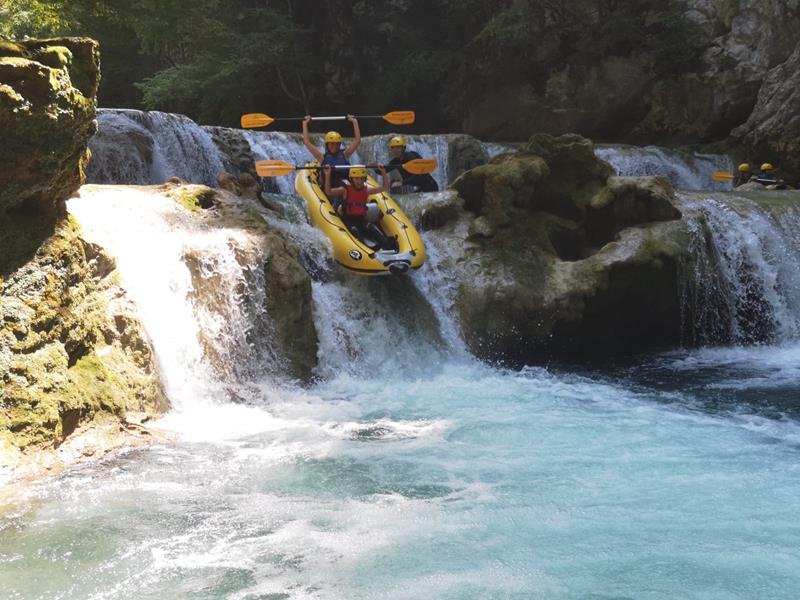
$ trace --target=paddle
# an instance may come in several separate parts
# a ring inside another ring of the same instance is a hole
[[[255,163],[256,171],[259,176],[266,177],[274,177],[287,175],[296,170],[321,170],[322,166],[295,166],[280,160],[263,160]],[[403,169],[413,174],[428,174],[435,170],[437,163],[435,159],[424,159],[414,159],[401,165]],[[362,166],[375,169],[377,165],[335,165],[333,169],[348,169],[358,166]]]
[[[260,113],[245,114],[241,118],[241,126],[244,128],[258,128],[267,126],[276,121],[302,121],[305,117],[279,118],[274,118],[268,115]],[[414,111],[394,111],[383,115],[359,115],[356,117],[360,119],[375,118],[381,118],[393,125],[407,125],[415,123],[415,115]],[[313,117],[312,121],[346,120],[347,116],[325,116],[323,117]]]
[[[712,175],[712,177],[715,181],[726,182],[734,180],[736,176],[734,174],[724,171],[715,171]]]

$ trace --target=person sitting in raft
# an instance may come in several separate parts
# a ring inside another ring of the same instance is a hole
[[[735,178],[733,184],[735,188],[746,183],[750,181],[752,175],[751,171],[751,167],[749,163],[741,163],[737,169],[737,174]]]
[[[382,186],[378,188],[367,186],[367,171],[365,167],[351,167],[348,173],[349,181],[345,180],[340,187],[331,187],[332,169],[331,165],[325,165],[323,169],[324,173],[324,192],[329,198],[340,197],[344,199],[338,210],[345,224],[353,235],[363,242],[366,234],[373,239],[383,248],[389,248],[393,246],[383,232],[373,223],[366,221],[368,211],[367,204],[369,195],[382,193],[388,191],[388,176],[384,165],[377,165],[382,177]]]
[[[303,119],[302,126],[304,145],[311,154],[321,165],[340,166],[349,166],[349,159],[359,146],[361,142],[361,136],[358,121],[353,115],[347,115],[346,119],[352,123],[354,132],[354,140],[346,149],[342,150],[342,135],[335,131],[328,131],[324,137],[325,146],[323,153],[311,143],[309,138],[308,125],[313,118],[307,114]],[[333,187],[339,187],[347,177],[347,169],[334,169],[331,176]]]
[[[395,136],[390,139],[389,146],[389,152],[392,157],[389,163],[387,170],[390,172],[396,169],[399,171],[402,181],[397,181],[392,183],[392,188],[410,188],[414,191],[421,192],[434,192],[439,190],[438,185],[433,177],[429,174],[413,174],[403,169],[401,165],[411,160],[422,158],[419,154],[413,151],[408,151],[406,147],[406,139],[402,136]]]
[[[772,190],[779,190],[788,189],[787,185],[783,180],[779,179],[776,168],[770,163],[763,163],[759,174],[750,180],[761,184]]]

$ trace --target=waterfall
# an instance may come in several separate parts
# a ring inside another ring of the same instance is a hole
[[[692,264],[687,265],[683,290],[684,333],[688,343],[723,344],[781,343],[797,339],[800,329],[800,211],[790,203],[780,206],[759,203],[751,199],[730,195],[696,195],[680,195],[680,205],[690,228]]]
[[[675,188],[688,191],[711,190],[723,191],[731,188],[730,183],[714,181],[711,176],[715,170],[733,171],[734,166],[731,158],[724,155],[693,153],[653,146],[640,147],[623,145],[596,145],[595,155],[609,163],[620,176],[652,176],[657,175],[667,177]]]
[[[155,111],[147,112],[133,110],[99,109],[98,114],[98,133],[90,140],[89,147],[93,155],[87,167],[87,179],[91,183],[138,184],[159,184],[173,177],[178,177],[188,182],[216,186],[217,177],[224,169],[221,155],[208,133],[186,116]]]
[[[265,281],[258,237],[242,229],[233,229],[189,215],[167,196],[150,189],[90,185],[82,188],[78,197],[69,201],[68,210],[77,219],[86,238],[101,245],[116,259],[123,286],[136,304],[145,328],[152,339],[171,403],[180,411],[199,405],[214,404],[222,398],[247,398],[249,384],[261,378],[280,376],[281,352],[275,348],[272,324],[266,310]]]

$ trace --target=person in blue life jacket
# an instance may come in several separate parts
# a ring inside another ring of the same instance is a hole
[[[367,221],[368,210],[367,205],[369,196],[386,192],[389,186],[388,177],[385,167],[381,164],[377,166],[382,178],[382,187],[374,187],[367,185],[367,171],[365,167],[356,166],[349,169],[346,180],[339,187],[332,187],[331,182],[333,169],[330,164],[323,167],[324,181],[324,186],[323,190],[329,198],[342,198],[337,211],[350,232],[357,238],[363,242],[365,237],[369,237],[379,244],[381,248],[392,249],[393,244],[375,223]]]
[[[346,119],[352,123],[354,132],[354,140],[346,149],[342,150],[342,135],[335,131],[328,131],[324,137],[324,148],[322,152],[310,142],[308,124],[313,118],[307,114],[302,121],[302,129],[304,144],[315,160],[322,165],[339,166],[349,166],[349,159],[359,146],[361,142],[361,136],[358,121],[353,115],[347,115]],[[331,176],[333,187],[340,187],[343,181],[347,179],[347,169],[339,169],[333,168]]]
[[[409,161],[422,158],[417,152],[407,150],[407,144],[404,137],[399,135],[391,138],[389,144],[389,151],[392,158],[388,164],[387,171],[397,170],[401,177],[401,181],[396,181],[392,182],[392,189],[399,192],[405,191],[420,192],[434,192],[439,190],[438,185],[434,178],[429,174],[413,174],[403,169],[401,165]]]

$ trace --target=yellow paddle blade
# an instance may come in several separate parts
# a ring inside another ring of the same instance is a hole
[[[415,111],[394,111],[383,115],[383,119],[388,122],[395,125],[407,125],[415,123]]]
[[[437,161],[434,159],[414,159],[403,164],[402,167],[411,174],[427,174],[433,172],[437,165]]]
[[[246,114],[241,117],[241,126],[244,128],[257,128],[264,127],[272,123],[274,119],[266,114],[256,113],[249,113],[251,114]]]
[[[274,177],[287,175],[291,173],[295,170],[295,167],[283,161],[277,160],[263,160],[255,163],[256,171],[259,176],[266,177]]]
[[[735,178],[734,174],[724,171],[716,171],[712,174],[712,178],[717,181],[724,182],[731,181]]]

